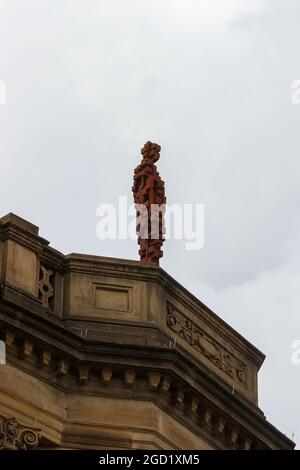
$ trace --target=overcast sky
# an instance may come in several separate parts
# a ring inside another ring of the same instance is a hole
[[[76,252],[137,259],[137,246],[133,240],[99,241],[96,236],[96,208],[101,203],[116,203],[120,194],[131,198],[132,172],[140,160],[140,149],[146,140],[153,140],[163,146],[158,169],[166,183],[168,203],[205,203],[205,246],[200,252],[188,252],[181,240],[165,243],[162,267],[265,353],[267,358],[261,371],[259,385],[260,405],[271,422],[300,445],[300,366],[292,365],[292,342],[300,338],[300,219],[300,161],[299,144],[300,106],[291,104],[291,83],[300,78],[300,1],[294,0],[0,0],[0,79],[6,83],[7,105],[0,105],[0,156],[1,160],[0,213],[14,212],[39,226],[41,235],[50,240],[51,245],[65,253]]]

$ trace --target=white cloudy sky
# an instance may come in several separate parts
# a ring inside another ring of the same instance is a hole
[[[299,211],[300,203],[299,144],[300,106],[291,105],[291,83],[300,77],[300,1],[293,0],[0,0],[0,80],[6,81],[7,105],[0,105],[1,215],[12,211],[39,225],[43,236],[49,239],[54,247],[66,253],[71,251],[138,259],[135,241],[101,241],[96,238],[96,208],[101,202],[116,203],[119,195],[130,195],[133,168],[139,163],[139,149],[148,138],[162,144],[162,156],[158,167],[166,183],[168,203],[204,203],[206,209],[204,250],[197,252],[186,252],[182,241],[171,241],[165,246],[162,267],[211,307],[223,318],[268,355],[260,374],[260,404],[270,421],[300,444],[300,367],[291,363],[291,343],[300,337],[300,230]]]

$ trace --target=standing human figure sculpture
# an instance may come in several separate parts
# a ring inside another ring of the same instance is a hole
[[[141,150],[142,160],[140,164],[134,171],[134,183],[132,189],[137,211],[137,226],[138,242],[140,246],[139,254],[141,262],[154,264],[158,265],[163,253],[161,249],[164,241],[165,230],[164,217],[166,200],[164,182],[161,178],[155,164],[160,157],[160,153],[161,147],[157,144],[148,141]]]

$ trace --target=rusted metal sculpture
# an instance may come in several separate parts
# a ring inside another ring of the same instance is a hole
[[[138,242],[140,246],[139,254],[141,262],[159,265],[159,259],[163,254],[161,249],[164,241],[165,229],[164,219],[165,205],[166,201],[164,183],[159,174],[155,164],[160,157],[160,153],[161,147],[155,143],[147,142],[141,150],[142,160],[140,164],[134,171],[134,183],[132,189],[137,212],[137,226]]]

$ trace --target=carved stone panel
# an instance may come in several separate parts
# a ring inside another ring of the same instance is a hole
[[[110,285],[106,285],[94,284],[94,294],[93,292],[94,300],[94,304],[95,308],[107,310],[113,310],[121,312],[132,312],[132,288],[124,286]]]
[[[40,436],[40,430],[36,428],[27,427],[22,425],[13,417],[7,418],[0,416],[0,450],[26,450],[35,448],[38,444]]]
[[[29,249],[14,241],[9,240],[3,244],[4,274],[5,281],[11,283],[20,289],[32,295],[36,295],[37,281],[37,275],[38,263],[36,254]]]
[[[192,321],[187,318],[170,304],[167,305],[167,317],[166,321],[168,327],[208,360],[216,367],[225,373],[235,383],[246,389],[248,376],[247,366],[243,362],[222,346],[217,341],[211,337]]]
[[[51,307],[51,300],[52,300],[54,296],[53,277],[54,274],[52,270],[48,269],[42,265],[40,265],[40,270],[38,286],[38,297],[41,302],[42,302],[42,306],[45,308]]]

